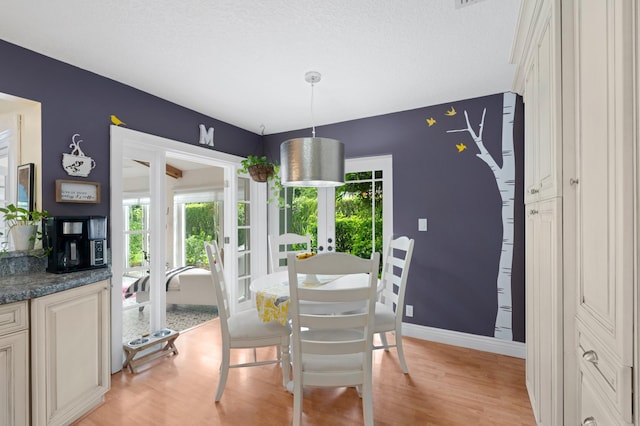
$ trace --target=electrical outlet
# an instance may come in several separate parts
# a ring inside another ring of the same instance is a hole
[[[413,317],[413,305],[406,305],[406,316],[409,317]]]

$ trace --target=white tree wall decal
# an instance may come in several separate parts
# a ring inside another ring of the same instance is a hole
[[[482,118],[476,133],[470,123],[467,112],[465,109],[466,129],[448,130],[447,133],[462,132],[468,132],[480,151],[476,156],[486,163],[493,173],[502,201],[502,220],[503,236],[497,281],[497,301],[498,307],[495,325],[494,337],[506,340],[513,340],[512,325],[512,308],[511,277],[513,257],[514,233],[515,174],[515,157],[514,152],[513,129],[516,95],[512,93],[503,93],[502,150],[502,168],[498,165],[484,145],[482,138],[486,109],[483,110]],[[464,145],[460,144],[463,148],[458,147],[458,151],[462,152]],[[449,111],[444,115],[452,115]]]

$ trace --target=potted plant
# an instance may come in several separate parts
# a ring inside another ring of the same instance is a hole
[[[28,210],[24,208],[17,207],[13,204],[10,204],[5,207],[0,207],[0,213],[2,213],[4,221],[9,232],[13,242],[14,250],[18,251],[31,250],[34,248],[35,240],[42,240],[42,234],[38,229],[43,219],[49,216],[48,211]],[[8,240],[3,243],[3,251],[6,251]]]
[[[269,202],[277,199],[281,207],[284,203],[284,200],[281,196],[282,186],[279,173],[280,169],[278,164],[268,161],[266,156],[259,157],[257,156],[249,155],[246,159],[241,161],[242,168],[238,170],[238,173],[248,173],[255,182],[266,182],[271,184],[271,197],[269,198]]]

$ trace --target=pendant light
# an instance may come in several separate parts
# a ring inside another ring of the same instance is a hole
[[[344,143],[334,139],[315,137],[315,126],[313,122],[313,85],[321,80],[321,74],[311,70],[305,74],[305,80],[311,84],[312,137],[291,139],[282,143],[280,148],[281,182],[283,186],[318,187],[332,187],[344,185]]]

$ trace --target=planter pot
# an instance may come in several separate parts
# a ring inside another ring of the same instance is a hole
[[[270,177],[274,175],[274,166],[271,164],[257,164],[248,167],[248,171],[254,181],[259,182],[266,182]]]
[[[14,225],[10,230],[10,234],[12,239],[13,245],[13,249],[17,251],[22,251],[31,250],[34,248],[37,225]]]

